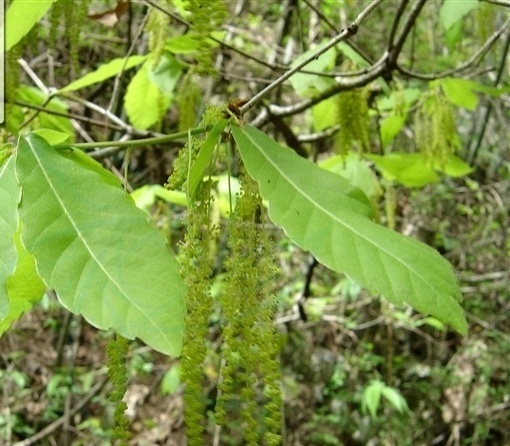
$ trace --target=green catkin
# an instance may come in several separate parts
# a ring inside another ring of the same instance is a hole
[[[195,126],[197,115],[197,110],[200,105],[201,97],[200,89],[194,80],[194,76],[192,71],[189,71],[184,77],[180,86],[176,100],[179,111],[179,120],[178,127],[179,131],[184,131]]]
[[[164,51],[166,41],[170,27],[170,16],[155,8],[153,8],[150,13],[149,19],[146,26],[146,29],[149,33],[149,48],[151,52],[154,69],[158,64]],[[170,9],[170,5],[168,0],[159,0],[158,5],[165,9]]]
[[[337,136],[337,142],[338,152],[345,155],[354,147],[360,153],[370,151],[369,122],[368,91],[365,87],[343,92],[338,95],[338,122],[341,126]]]
[[[196,57],[197,61],[196,73],[203,75],[214,75],[215,71],[213,65],[213,49],[211,44],[207,39],[213,31],[218,31],[227,16],[227,8],[222,0],[212,0],[205,2],[202,0],[188,0],[185,4],[185,9],[191,13],[188,19],[191,24],[191,30],[195,33],[200,44],[200,48]]]
[[[184,338],[181,362],[181,374],[185,383],[184,398],[187,442],[188,446],[199,446],[204,444],[203,436],[206,404],[203,385],[204,381],[203,366],[207,351],[208,320],[212,307],[212,300],[210,292],[210,278],[212,274],[212,270],[208,253],[211,236],[210,219],[209,215],[210,207],[210,182],[204,182],[198,188],[195,202],[189,206],[186,237],[180,251],[181,273],[186,283],[188,292],[186,301],[187,311],[185,321],[186,328]]]
[[[226,320],[223,330],[224,342],[222,350],[225,364],[221,371],[222,381],[218,386],[220,392],[216,410],[216,420],[219,425],[225,424],[228,413],[228,404],[236,393],[241,405],[239,412],[243,425],[243,434],[246,444],[255,446],[261,444],[261,434],[266,444],[276,445],[281,444],[280,384],[280,375],[278,357],[278,345],[273,325],[274,306],[272,298],[268,289],[274,270],[270,261],[273,257],[270,242],[254,219],[262,208],[262,203],[255,182],[245,174],[241,174],[240,182],[242,191],[236,202],[236,208],[231,220],[228,241],[231,253],[226,265],[228,276],[223,294],[220,299]],[[265,412],[261,418],[259,406],[262,400]]]
[[[453,107],[441,91],[440,88],[435,87],[430,90],[416,112],[414,121],[415,127],[415,143],[417,148],[425,157],[431,165],[443,166],[447,163],[450,156],[454,154],[460,145],[460,140],[455,126],[454,111]]]
[[[56,1],[51,8],[49,14],[50,27],[49,34],[49,47],[54,50],[57,45],[57,39],[58,29],[61,22],[61,19],[64,13],[64,1]]]
[[[75,78],[79,73],[79,56],[80,32],[83,23],[87,12],[89,1],[71,2],[62,0],[58,3],[63,3],[63,13],[65,20],[65,36],[69,45],[69,52],[71,72],[71,78]]]
[[[128,372],[125,360],[129,346],[129,342],[119,334],[110,339],[106,347],[108,358],[107,369],[108,367],[108,375],[113,386],[108,398],[110,402],[115,404],[114,416],[115,426],[113,434],[113,438],[119,441],[115,444],[122,445],[126,445],[131,435],[128,429],[129,425],[129,421],[125,414],[126,404],[123,399],[127,389],[128,377]]]

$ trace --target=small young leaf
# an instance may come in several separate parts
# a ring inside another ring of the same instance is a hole
[[[204,173],[211,159],[214,149],[218,143],[222,133],[228,122],[227,120],[221,120],[211,129],[206,140],[200,150],[200,151],[191,168],[188,180],[188,198],[193,198],[198,186],[202,180]]]
[[[362,410],[364,411],[368,410],[368,411],[373,419],[376,418],[377,411],[379,407],[381,395],[383,390],[385,386],[383,382],[377,380],[373,380],[364,390],[362,400]]]
[[[143,211],[137,209],[130,197],[120,189],[104,183],[96,172],[82,167],[60,155],[41,136],[30,134],[20,139],[16,157],[16,173],[23,190],[19,216],[23,223],[22,242],[36,259],[38,272],[48,287],[55,289],[60,300],[70,311],[82,315],[92,324],[101,329],[112,328],[127,339],[138,337],[155,349],[170,355],[178,355],[181,347],[184,315],[184,287],[178,271],[178,264],[168,251],[163,236],[150,226]]]
[[[133,126],[139,129],[146,129],[157,123],[162,119],[170,104],[171,98],[162,91],[151,79],[149,71],[153,62],[148,59],[135,75],[128,86],[125,98],[125,107],[128,115]]]
[[[345,273],[372,292],[379,293],[397,305],[405,302],[422,312],[429,313],[450,324],[463,335],[467,332],[467,324],[458,301],[462,297],[451,265],[431,247],[376,224],[367,217],[371,208],[367,198],[359,189],[350,187],[346,180],[322,169],[275,142],[262,132],[252,127],[247,126],[242,128],[233,126],[232,131],[248,173],[258,182],[262,197],[268,201],[269,216],[274,223],[282,227],[290,239],[303,249],[311,252],[321,263],[335,271]]]

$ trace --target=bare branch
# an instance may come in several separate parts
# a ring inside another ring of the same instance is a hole
[[[298,72],[308,64],[317,58],[331,48],[340,42],[356,34],[359,24],[363,21],[382,0],[375,0],[369,4],[365,10],[360,13],[353,23],[334,38],[325,46],[319,49],[310,56],[295,67],[289,70],[257,94],[243,106],[240,109],[241,114],[244,114],[256,105],[261,99],[288,79],[294,74]]]
[[[480,60],[492,47],[501,36],[510,26],[510,16],[503,25],[495,33],[490,36],[481,48],[466,61],[457,67],[440,73],[430,74],[424,74],[415,72],[401,67],[397,64],[395,67],[398,71],[407,76],[423,80],[432,80],[450,76],[464,71]]]

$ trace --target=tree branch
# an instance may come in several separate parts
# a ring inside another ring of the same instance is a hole
[[[325,46],[319,49],[295,67],[289,70],[253,97],[244,105],[240,109],[241,114],[244,114],[253,108],[265,96],[287,80],[294,74],[298,72],[311,62],[315,60],[328,50],[340,42],[356,34],[359,25],[372,11],[383,0],[373,0],[358,16],[353,23],[334,38]]]

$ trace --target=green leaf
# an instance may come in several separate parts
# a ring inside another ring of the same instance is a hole
[[[187,200],[184,192],[169,190],[158,184],[152,185],[145,185],[133,191],[131,194],[136,206],[148,213],[156,201],[156,198],[159,198],[169,203],[170,203],[182,206],[187,206]]]
[[[174,93],[175,87],[180,77],[182,70],[182,65],[170,54],[167,53],[162,55],[156,67],[153,67],[153,61],[149,64],[148,70],[149,78],[153,84],[157,86],[161,92],[163,92],[167,97],[171,98]]]
[[[424,156],[419,153],[390,153],[383,156],[370,154],[365,154],[364,157],[371,160],[377,168],[384,176],[387,180],[396,180],[401,184],[408,187],[422,187],[429,184],[437,183],[440,179],[434,170],[429,164]]]
[[[82,315],[92,324],[101,329],[113,329],[126,338],[139,338],[155,349],[170,355],[178,355],[181,347],[183,326],[185,288],[179,275],[177,262],[167,250],[163,236],[150,226],[143,211],[137,209],[129,196],[122,190],[104,183],[96,172],[84,168],[60,155],[39,135],[30,134],[21,138],[17,151],[16,172],[23,191],[20,207],[20,219],[24,222],[22,240],[27,250],[36,257],[38,272],[48,287],[55,289],[60,300],[70,311]]]
[[[303,97],[307,97],[312,96],[318,92],[324,91],[333,86],[335,82],[333,78],[298,72],[289,78],[289,80],[296,93]],[[314,60],[304,67],[304,70],[322,73],[330,71],[334,65],[336,54],[335,48],[331,48]],[[328,44],[328,41],[325,41],[320,44],[307,51],[295,59],[291,66],[294,67],[298,65],[312,54]]]
[[[66,103],[60,99],[56,97],[51,98],[48,103],[48,96],[39,90],[25,85],[21,85],[16,92],[16,98],[21,101],[40,106],[43,106],[50,111],[53,111],[59,113],[68,113],[68,108]],[[33,128],[44,128],[67,134],[69,137],[70,141],[73,141],[75,132],[71,122],[68,118],[54,114],[42,112],[38,112],[36,117],[33,122]],[[19,131],[16,128],[16,133]]]
[[[340,155],[333,156],[319,163],[319,166],[340,175],[349,181],[349,183],[363,191],[368,198],[373,199],[379,197],[382,193],[381,188],[377,179],[365,160],[360,157],[360,155],[354,152],[350,152],[346,156]]]
[[[198,186],[202,180],[205,171],[210,162],[214,150],[220,140],[222,133],[228,122],[227,120],[221,120],[212,127],[201,149],[190,170],[188,181],[188,198],[193,199]]]
[[[75,91],[88,86],[104,81],[117,75],[122,70],[126,71],[140,64],[146,60],[148,56],[135,55],[127,58],[120,58],[114,59],[107,63],[100,66],[94,71],[85,75],[81,78],[74,81],[60,90],[60,92],[64,92]]]
[[[335,271],[345,273],[372,292],[381,294],[395,304],[400,305],[405,302],[424,313],[428,313],[450,324],[461,333],[467,333],[467,325],[461,308],[457,301],[461,296],[451,265],[431,247],[392,231],[375,223],[368,218],[371,214],[371,208],[365,195],[358,189],[352,187],[342,178],[323,170],[314,164],[299,157],[289,149],[281,146],[262,132],[252,127],[247,126],[243,128],[233,127],[232,131],[248,173],[258,182],[262,197],[268,201],[269,216],[274,223],[282,227],[290,239],[303,249],[309,251],[324,265]]]
[[[341,42],[335,47],[344,54],[347,58],[356,63],[359,68],[366,68],[370,66],[370,63],[357,51],[345,42]]]
[[[385,398],[397,411],[401,412],[405,412],[408,408],[407,402],[397,389],[389,386],[384,385],[381,391],[382,394]]]
[[[55,130],[47,129],[36,129],[33,133],[37,134],[44,138],[50,145],[54,145],[61,144],[69,140],[71,135],[67,134],[68,133],[60,132]]]
[[[180,368],[178,364],[171,367],[165,374],[161,383],[160,388],[161,394],[164,396],[170,394],[174,394],[179,388],[181,384],[180,373]]]
[[[2,318],[7,314],[9,307],[9,301],[5,284],[8,277],[14,273],[17,262],[17,253],[15,245],[14,236],[18,223],[18,213],[17,209],[18,203],[21,197],[21,190],[16,180],[15,173],[15,158],[11,155],[0,167],[0,195],[2,198],[0,202],[0,251],[1,255],[0,260],[0,318]]]
[[[24,37],[47,12],[56,0],[40,0],[36,1],[18,0],[11,0],[6,14],[4,30],[6,31],[5,40],[5,51],[8,51]]]
[[[135,75],[128,86],[125,98],[125,107],[130,120],[134,127],[144,130],[161,121],[171,102],[171,98],[164,93],[151,79],[149,72],[152,62],[148,59]]]
[[[397,115],[388,116],[381,121],[380,128],[381,140],[383,148],[386,148],[395,138],[399,134],[405,123],[408,115],[402,115]]]
[[[437,166],[438,170],[443,172],[447,175],[454,178],[461,177],[467,175],[473,171],[474,169],[463,161],[463,160],[458,157],[454,155],[450,155],[447,162],[444,166]]]
[[[332,97],[323,101],[316,105],[312,108],[312,112],[314,127],[315,131],[319,132],[334,125],[338,123],[338,99],[336,95]]]
[[[373,419],[376,418],[377,411],[379,407],[381,395],[383,390],[385,386],[381,381],[373,380],[364,390],[362,400],[362,410],[364,411],[368,410],[368,411]]]
[[[200,41],[197,35],[192,33],[188,33],[190,34],[181,35],[168,39],[165,43],[165,50],[171,53],[176,54],[193,54],[197,52],[202,46]]]
[[[20,240],[21,228],[21,224],[15,235],[15,243],[17,251],[18,261],[14,274],[7,279],[6,283],[9,300],[9,310],[6,316],[0,322],[0,335],[6,331],[14,321],[18,320],[23,313],[31,309],[36,303],[40,301],[44,294],[45,286],[43,282],[36,271],[35,258],[27,252]]]
[[[103,182],[120,189],[122,185],[118,177],[114,175],[111,171],[107,170],[97,161],[86,154],[86,153],[79,149],[72,148],[68,149],[67,148],[63,150],[57,150],[58,154],[67,159],[71,160],[81,167],[89,170],[98,174]]]
[[[479,0],[443,0],[439,13],[441,23],[445,31],[446,31],[458,21],[464,17],[472,10],[478,8],[480,3]]]
[[[479,101],[477,96],[473,91],[473,82],[466,79],[454,78],[445,78],[440,81],[440,84],[446,96],[451,103],[459,107],[462,107],[469,110],[476,110]]]

